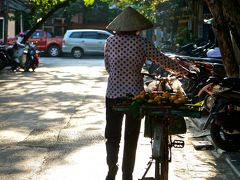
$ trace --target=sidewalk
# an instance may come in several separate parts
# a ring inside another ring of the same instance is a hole
[[[240,178],[240,151],[236,152],[226,152],[216,147],[216,153],[213,154],[217,157],[222,156],[223,156],[227,164],[229,164],[229,165],[239,178]],[[191,119],[192,121],[200,131],[202,130],[202,136],[204,137],[205,135],[206,140],[213,142],[212,141],[210,135],[210,133],[208,129],[204,131],[202,129],[207,119],[207,116],[205,116],[201,118],[193,118]]]

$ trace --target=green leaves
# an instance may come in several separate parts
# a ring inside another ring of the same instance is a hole
[[[84,1],[84,5],[87,6],[92,5],[93,4],[95,0],[82,0]]]
[[[145,104],[145,100],[141,99],[137,100],[136,100],[131,103],[129,107],[129,110],[133,117],[135,118],[141,115],[143,113],[141,112],[142,110],[140,107]]]

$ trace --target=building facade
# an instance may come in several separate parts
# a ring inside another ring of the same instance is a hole
[[[19,1],[13,0],[0,0],[0,39],[4,40],[5,42],[8,37],[12,37],[16,35],[15,28],[16,24],[15,20],[10,19],[9,17],[13,16],[12,10],[25,11],[27,11],[28,10],[26,4],[25,6],[24,0],[17,0]],[[22,25],[23,17],[20,17],[20,28],[22,28]]]

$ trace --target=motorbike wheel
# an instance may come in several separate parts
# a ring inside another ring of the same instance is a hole
[[[19,64],[14,61],[12,61],[11,64],[11,70],[14,71],[18,69],[19,65]]]
[[[28,60],[25,64],[24,69],[25,72],[29,72],[30,66],[30,62]]]
[[[33,64],[32,67],[31,66],[33,73],[37,67],[37,65],[35,64]]]
[[[31,58],[27,59],[27,61],[25,63],[24,70],[25,72],[29,72],[30,67],[33,71],[34,71],[36,67],[36,66],[32,59]]]
[[[0,70],[4,69],[6,67],[6,63],[1,59],[0,60]]]
[[[4,69],[7,65],[6,62],[4,54],[3,55],[0,51],[0,70]]]
[[[24,72],[29,72],[29,68],[24,68]]]
[[[216,146],[223,150],[232,152],[240,150],[240,145],[239,141],[240,137],[240,134],[231,134],[224,132],[224,131],[223,127],[212,122],[210,130],[211,137]]]

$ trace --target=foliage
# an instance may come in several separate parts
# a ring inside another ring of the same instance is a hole
[[[187,7],[185,3],[185,0],[121,0],[117,1],[111,0],[101,0],[107,2],[113,7],[117,7],[120,9],[122,9],[128,6],[130,6],[136,9],[142,14],[155,23],[155,26],[159,26],[162,30],[164,29],[167,33],[172,33],[172,37],[176,36],[178,27],[178,21],[181,16],[186,14],[187,12]],[[176,38],[182,39],[186,38],[185,37],[185,33],[181,38],[182,33],[178,33],[178,37]],[[191,35],[189,34],[186,36],[191,37]],[[191,32],[189,30],[188,33],[190,33]]]
[[[136,9],[142,14],[143,14],[151,20],[155,20],[156,18],[156,14],[158,6],[163,2],[168,1],[170,0],[121,0],[117,1],[113,0],[103,0],[101,1],[106,2],[111,5],[110,6],[114,7],[118,7],[119,9],[123,9],[127,7],[128,6],[130,6]]]
[[[31,12],[23,12],[24,17],[26,17],[26,19],[29,25],[31,26],[41,19],[42,17],[48,13],[56,6],[60,4],[64,4],[68,6],[71,6],[71,9],[74,11],[68,11],[67,13],[63,13],[64,15],[68,14],[68,16],[71,16],[75,14],[79,11],[79,8],[81,8],[84,6],[89,6],[93,4],[94,2],[94,0],[28,0],[24,3],[29,7],[30,11]],[[18,17],[19,13],[17,10],[15,13],[15,18],[16,20],[19,16]]]
[[[69,24],[73,16],[80,13],[80,12],[84,14],[84,18],[83,20],[86,24],[86,22],[90,23],[99,22],[107,22],[113,19],[117,14],[118,9],[113,8],[109,8],[109,4],[100,0],[27,0],[26,3],[30,10],[29,12],[23,12],[15,11],[15,17],[11,17],[14,19],[18,21],[19,21],[20,14],[22,14],[24,18],[24,29],[29,29],[48,13],[56,6],[61,4],[65,4],[64,7],[60,8],[55,12],[51,14],[51,17],[64,17]]]
[[[61,13],[59,13],[60,17],[61,15],[67,19],[67,21],[70,21],[72,16],[80,12],[82,12],[84,15],[83,23],[90,23],[99,22],[97,23],[106,22],[112,20],[116,15],[116,9],[110,9],[108,4],[105,2],[100,1],[102,0],[95,0],[93,4],[86,6],[85,7],[83,3],[81,0],[77,0],[76,2],[69,5],[69,6],[64,9],[63,14],[61,10]]]
[[[101,1],[107,2],[110,6],[114,7],[118,7],[119,9],[123,9],[127,7],[128,6],[130,6],[136,9],[142,14],[146,16],[148,18],[153,21],[155,21],[163,16],[164,18],[169,17],[167,18],[172,17],[173,14],[179,14],[180,11],[184,4],[184,0],[118,0],[120,1],[112,0],[103,0]]]
[[[176,36],[176,43],[177,43],[181,46],[188,43],[193,42],[193,40],[189,34],[191,34],[191,31],[189,30],[185,27],[182,27],[178,28]]]

